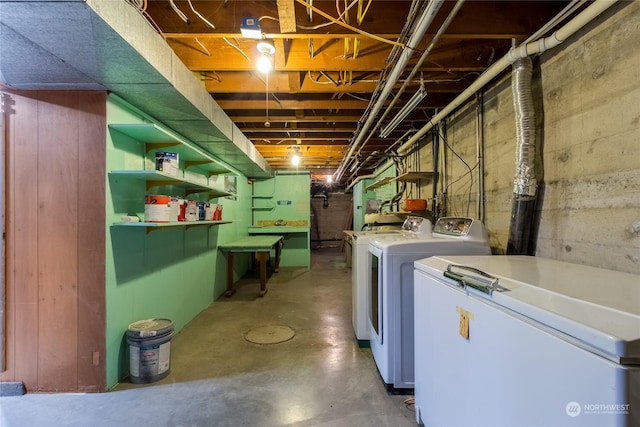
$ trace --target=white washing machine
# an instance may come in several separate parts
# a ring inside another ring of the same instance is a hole
[[[458,254],[491,255],[488,237],[482,222],[469,218],[445,217],[437,220],[431,234],[423,229],[422,218],[415,218],[409,229],[401,233],[372,239],[369,246],[371,268],[368,275],[368,281],[371,287],[371,303],[369,309],[370,343],[375,362],[387,389],[401,392],[405,389],[413,389],[414,385],[414,261],[430,256]]]
[[[416,341],[415,404],[417,422],[427,426],[475,427],[574,426],[640,427],[640,276],[531,256],[444,256],[420,260],[415,263],[415,335]]]
[[[368,252],[368,245],[371,240],[386,235],[396,234],[401,232],[401,225],[388,225],[373,231],[365,231],[353,233],[352,249],[352,321],[355,334],[360,347],[368,347],[371,337],[368,317],[370,302],[370,286],[368,278],[370,268],[370,258]],[[429,234],[431,233],[431,224],[428,220]]]

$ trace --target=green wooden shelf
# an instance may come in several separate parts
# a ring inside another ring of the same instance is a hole
[[[231,221],[182,221],[178,222],[163,222],[165,223],[157,222],[118,222],[111,224],[114,226],[137,227],[147,227],[158,228],[169,227],[188,226],[211,225],[216,225],[232,223]]]
[[[366,187],[366,191],[370,191],[380,187],[393,181],[394,177],[385,177],[373,183]]]
[[[273,210],[277,207],[276,206],[275,202],[271,201],[266,201],[266,199],[261,199],[264,200],[262,203],[252,205],[252,210],[256,211],[257,210],[262,210],[266,211],[269,210]]]
[[[387,184],[396,182],[398,181],[403,182],[420,183],[424,180],[426,184],[426,182],[432,180],[434,176],[434,172],[408,172],[395,177],[386,177],[374,182],[366,187],[365,191],[370,191],[380,187]]]
[[[428,181],[432,180],[434,176],[434,172],[408,172],[391,179],[394,181],[399,181],[404,182],[419,183],[423,181]]]
[[[206,172],[210,175],[224,174],[232,172],[223,163],[205,151],[194,144],[183,139],[170,131],[152,123],[143,123],[139,124],[110,124],[109,128],[117,131],[141,142],[145,144],[145,149],[146,153],[158,151],[168,151],[178,153],[181,162],[186,169],[196,167]]]
[[[201,226],[213,226],[232,223],[230,221],[186,221],[182,222],[168,222],[164,223],[152,222],[116,222],[111,225],[115,227],[136,228],[144,228],[148,232],[155,230],[179,227],[185,227],[187,228]]]
[[[112,170],[109,174],[113,176],[117,176],[141,180],[147,182],[147,190],[153,187],[168,185],[183,188],[187,193],[208,192],[211,198],[223,197],[231,195],[231,193],[212,188],[207,185],[199,183],[180,177],[154,170]]]

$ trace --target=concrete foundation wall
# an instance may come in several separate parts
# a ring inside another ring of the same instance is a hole
[[[566,261],[640,274],[640,51],[637,46],[640,23],[640,2],[619,2],[601,17],[560,46],[534,59],[533,89],[536,119],[537,171],[539,183],[534,249],[537,256],[554,258]],[[484,133],[485,222],[490,234],[493,253],[506,253],[513,195],[513,179],[515,166],[515,124],[510,75],[505,77],[484,90],[482,105],[484,112],[482,129]],[[478,167],[476,99],[471,101],[447,120],[443,132],[448,147],[444,149],[445,169],[440,176],[445,179],[439,199],[447,214],[477,216]],[[430,168],[431,146],[427,145],[421,151],[422,170]]]
[[[339,246],[343,237],[343,230],[351,229],[351,224],[347,225],[349,218],[352,218],[352,198],[350,194],[328,192],[327,196],[328,206],[323,208],[324,198],[320,197],[315,197],[311,199],[312,214],[313,214],[311,234],[311,246],[316,249],[319,246],[324,247]]]

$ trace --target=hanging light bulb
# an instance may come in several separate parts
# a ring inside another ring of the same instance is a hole
[[[293,166],[297,166],[300,164],[301,160],[300,150],[299,147],[295,146],[294,148],[293,146],[294,151],[291,157],[291,163]]]
[[[269,73],[273,68],[272,57],[275,52],[275,47],[271,41],[263,38],[256,46],[256,48],[260,53],[261,55],[256,64],[258,71],[266,75],[266,89],[265,93],[266,115],[264,126],[268,128],[272,125],[269,120],[268,96],[269,88]]]
[[[270,58],[264,55],[262,55],[258,60],[256,64],[257,70],[262,73],[265,74],[269,73],[272,69],[273,68],[272,63]]]
[[[272,57],[275,52],[275,47],[270,40],[265,39],[258,42],[256,47],[258,51],[261,55],[257,62],[257,69],[261,72],[265,74],[269,72],[273,69]]]

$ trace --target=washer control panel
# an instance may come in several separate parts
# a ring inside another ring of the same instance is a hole
[[[432,230],[431,223],[429,220],[422,217],[412,216],[408,216],[405,220],[402,226],[402,231],[408,231],[416,233],[430,233]]]

